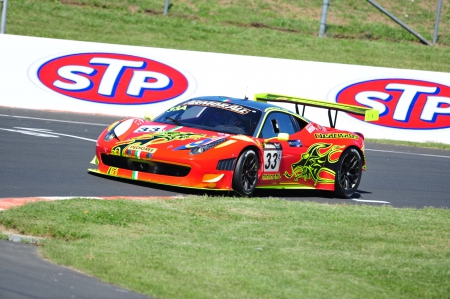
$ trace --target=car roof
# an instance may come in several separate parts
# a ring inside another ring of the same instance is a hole
[[[284,110],[288,112],[290,112],[289,110],[281,107],[277,105],[266,103],[268,102],[259,102],[245,98],[243,98],[245,99],[222,96],[203,96],[199,97],[192,98],[189,100],[204,100],[202,101],[209,100],[207,101],[225,102],[240,105],[247,106],[247,107],[264,111],[269,108],[276,108]]]

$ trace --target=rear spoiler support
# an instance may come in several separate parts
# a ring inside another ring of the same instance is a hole
[[[335,128],[337,120],[337,112],[340,111],[353,114],[360,115],[364,116],[364,121],[375,121],[379,119],[379,111],[375,109],[353,105],[343,104],[323,101],[317,100],[306,99],[297,97],[275,94],[267,93],[262,93],[258,94],[255,94],[255,101],[268,102],[277,102],[295,104],[295,109],[296,113],[300,115],[299,111],[299,105],[303,105],[302,113],[301,115],[304,116],[306,106],[328,109],[328,116],[330,124],[330,127]],[[333,120],[332,111],[335,111],[334,119]]]
[[[335,112],[334,121],[333,121],[331,113],[331,112],[330,108],[328,111],[328,115],[330,126],[330,127],[335,128],[337,120],[337,114],[338,110],[335,110]]]

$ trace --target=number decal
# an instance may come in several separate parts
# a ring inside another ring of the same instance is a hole
[[[270,165],[271,169],[275,169],[278,164],[279,159],[278,154],[279,153],[275,153],[274,155],[273,153],[273,164]]]
[[[155,132],[163,132],[166,126],[162,126],[144,125],[146,126],[141,126],[134,131],[134,132],[138,133]]]
[[[183,106],[177,106],[173,107],[166,111],[169,112],[182,110],[186,110],[187,106],[185,105]]]
[[[266,150],[264,153],[264,168],[265,172],[277,172],[279,169],[280,164],[281,160],[281,150]]]
[[[119,169],[115,167],[109,167],[108,171],[106,172],[110,175],[116,176],[118,173],[118,171]]]

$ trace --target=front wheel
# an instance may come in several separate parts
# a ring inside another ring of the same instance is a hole
[[[335,181],[335,192],[337,196],[344,198],[350,198],[355,192],[360,184],[362,172],[362,159],[360,154],[358,150],[354,148],[347,148],[342,154],[339,160],[338,165],[338,170],[336,174]]]
[[[243,196],[249,196],[253,193],[257,183],[258,172],[259,162],[257,154],[252,150],[246,150],[240,155],[236,164],[235,170],[233,176],[233,190]]]

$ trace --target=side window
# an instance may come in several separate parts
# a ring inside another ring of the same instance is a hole
[[[273,112],[268,115],[262,128],[261,132],[259,136],[261,138],[269,138],[276,137],[280,133],[287,133],[291,135],[300,130],[299,124],[297,122],[293,122],[292,116],[288,114],[280,112]]]
[[[293,116],[292,117],[294,124],[295,128],[296,127],[299,132],[301,130],[309,123],[303,119]]]

